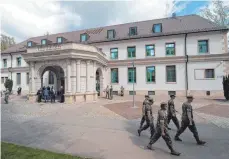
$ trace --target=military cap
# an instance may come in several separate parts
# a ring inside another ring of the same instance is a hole
[[[150,101],[154,101],[153,98],[149,98],[148,100]]]
[[[192,95],[188,95],[187,98],[193,98],[193,96]]]
[[[149,95],[145,95],[145,98],[149,98]]]
[[[162,101],[160,105],[167,105],[167,103],[163,102]]]

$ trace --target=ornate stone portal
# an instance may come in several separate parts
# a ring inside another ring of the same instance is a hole
[[[36,100],[36,94],[37,90],[43,86],[42,83],[43,75],[45,71],[49,70],[55,73],[57,78],[57,86],[58,90],[62,85],[64,87],[65,95],[65,103],[77,103],[87,101],[93,101],[97,99],[96,82],[96,72],[100,72],[100,94],[102,94],[107,82],[107,60],[106,55],[94,46],[72,43],[67,43],[63,44],[53,44],[49,45],[32,47],[27,49],[27,53],[22,54],[26,62],[29,63],[30,69],[29,100],[34,101]]]

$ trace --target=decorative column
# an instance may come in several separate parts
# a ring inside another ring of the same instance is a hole
[[[35,73],[34,68],[35,70],[34,66],[35,68],[35,63],[34,62],[30,62],[31,76],[31,88],[32,86],[31,90],[31,94],[35,94],[36,93],[35,90]]]
[[[30,89],[29,87],[30,92],[29,97],[29,101],[34,102],[36,102],[36,98],[35,85],[35,63],[33,62],[31,62],[29,63],[30,67]]]
[[[86,61],[86,92],[90,92],[90,71],[89,73],[90,70],[89,69],[90,61],[88,61],[90,60]]]
[[[72,74],[71,78],[72,92],[74,95],[76,92],[76,61],[74,60],[71,61]]]
[[[94,79],[93,84],[93,92],[96,92],[96,63],[97,62],[93,61],[93,78],[94,76],[93,81]]]
[[[81,74],[80,70],[81,72],[81,66],[80,65],[81,61],[79,60],[77,60],[76,65],[76,75],[77,73],[76,78],[76,84],[77,82],[76,86],[77,90],[77,93],[80,93],[80,84]]]
[[[96,90],[96,61],[93,61],[93,84],[92,82],[93,88],[92,89],[94,90],[92,90],[94,93],[94,100],[97,100],[98,94]]]
[[[66,79],[65,84],[67,87],[67,93],[65,93],[65,103],[69,103],[69,104],[73,103],[73,96],[71,90],[71,83],[72,85],[71,80],[71,62],[68,58],[66,61],[67,65],[66,69],[67,75]]]
[[[67,61],[67,93],[70,94],[71,92],[71,63],[69,59]]]

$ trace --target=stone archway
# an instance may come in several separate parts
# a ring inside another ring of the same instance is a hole
[[[42,86],[42,77],[45,70],[50,70],[55,73],[57,77],[60,81],[64,78],[64,82],[59,82],[58,85],[64,84],[64,91],[65,103],[71,103],[75,102],[78,103],[88,101],[93,101],[97,99],[97,93],[95,90],[95,70],[97,70],[99,79],[100,88],[99,90],[101,95],[103,93],[104,83],[103,85],[104,77],[104,67],[106,67],[108,61],[105,54],[100,51],[94,46],[75,43],[71,42],[67,43],[59,44],[57,48],[55,44],[50,44],[46,46],[36,46],[27,48],[27,52],[22,54],[26,62],[29,63],[29,74],[30,78],[29,87],[30,91],[28,96],[30,101],[35,101],[36,97],[36,93],[38,89]],[[63,71],[62,75],[58,70],[59,67]]]
[[[96,71],[95,77],[96,75],[96,82],[95,80],[96,86],[96,91],[98,92],[98,96],[102,96],[103,94],[104,89],[103,91],[104,87],[103,89],[103,73],[101,68],[98,68]]]
[[[65,89],[64,90],[66,89],[65,80],[65,72],[63,68],[61,66],[57,65],[45,65],[41,67],[37,70],[37,80],[36,84],[37,82],[36,88],[37,90],[43,87],[44,81],[43,79],[44,75],[45,72],[49,71],[53,72],[56,76],[56,91],[59,91],[61,86]]]

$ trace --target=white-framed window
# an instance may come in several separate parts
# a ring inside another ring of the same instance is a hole
[[[63,38],[61,37],[57,37],[57,43],[62,43],[63,42]]]
[[[47,40],[46,39],[42,39],[41,41],[41,45],[46,45],[47,44]]]
[[[21,57],[18,57],[16,58],[17,62],[17,66],[20,67],[21,65]]]
[[[27,72],[26,75],[27,84],[29,84],[29,72]]]
[[[115,38],[115,30],[111,29],[113,30],[107,30],[107,37],[108,39],[112,39]]]
[[[4,84],[4,77],[1,77],[1,84]]]
[[[3,59],[3,68],[7,68],[7,59]]]
[[[19,85],[21,84],[21,73],[17,73],[17,77],[16,75],[17,79],[16,78],[17,85]]]
[[[27,47],[32,47],[32,42],[30,41],[28,42],[27,43]]]
[[[166,66],[166,82],[176,82],[176,66],[174,65],[168,65],[170,66]]]
[[[197,80],[202,80],[211,79],[215,79],[215,70],[210,68],[208,69],[195,69],[194,72],[194,79]]]

